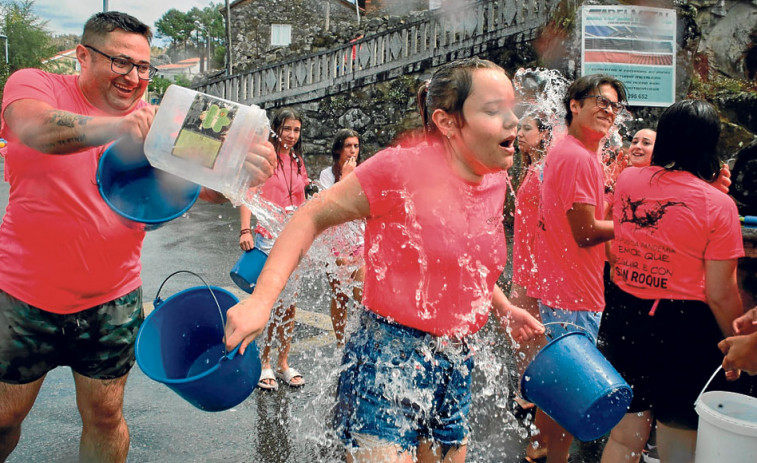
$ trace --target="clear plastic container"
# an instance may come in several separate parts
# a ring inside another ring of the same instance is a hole
[[[166,91],[145,141],[144,152],[152,166],[222,193],[235,203],[241,202],[245,197],[251,178],[243,165],[250,146],[258,140],[267,140],[269,132],[269,123],[264,110],[254,105],[248,106],[208,95],[172,84]]]

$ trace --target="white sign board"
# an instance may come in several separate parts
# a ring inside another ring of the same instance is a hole
[[[675,99],[676,49],[676,10],[646,7],[616,5],[618,6],[582,6],[582,75],[602,73],[611,75],[621,80],[627,86],[629,106],[669,106]]]

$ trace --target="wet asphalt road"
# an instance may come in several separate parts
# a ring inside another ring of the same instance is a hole
[[[256,391],[245,401],[231,410],[214,413],[203,412],[193,407],[164,385],[150,380],[135,365],[126,387],[125,414],[131,433],[131,444],[128,462],[246,462],[271,463],[344,461],[339,447],[330,436],[328,422],[334,395],[339,358],[328,316],[328,290],[323,272],[316,268],[305,274],[303,295],[298,304],[298,317],[290,363],[304,373],[308,384],[300,390],[283,386],[276,393]],[[146,310],[151,310],[151,302],[164,278],[177,269],[198,272],[211,284],[228,289],[240,297],[245,297],[233,284],[227,274],[238,256],[238,211],[230,205],[213,205],[199,202],[185,216],[147,234],[143,250],[143,285]],[[81,422],[77,413],[71,370],[59,368],[49,373],[34,407],[24,423],[21,440],[8,463],[44,462],[76,462]],[[507,389],[514,384],[513,376],[500,372],[493,382],[484,380],[482,360],[477,360],[477,372],[474,378],[473,433],[468,462],[520,462],[527,432],[502,407],[509,403]],[[163,298],[200,282],[193,277],[179,274],[168,282],[162,292]],[[487,338],[498,356],[509,356],[500,336],[492,332]],[[4,214],[8,198],[8,184],[0,181],[0,214]],[[500,392],[483,393],[488,386]],[[598,461],[597,457],[588,457],[585,461]]]

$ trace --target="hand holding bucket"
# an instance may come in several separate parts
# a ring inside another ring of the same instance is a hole
[[[222,288],[209,286],[199,275],[186,271],[179,271],[168,276],[158,290],[154,303],[155,309],[144,321],[138,333],[135,349],[137,363],[146,375],[154,380],[165,384],[195,407],[207,411],[222,411],[238,405],[252,393],[260,377],[261,367],[257,347],[252,343],[243,354],[238,354],[239,346],[227,354],[224,341],[225,315],[227,310],[239,301],[235,296]],[[189,288],[171,296],[163,302],[159,296],[164,284],[173,276],[179,273],[190,273],[201,279],[206,286]]]
[[[147,230],[152,230],[171,220],[181,216],[194,204],[200,193],[200,187],[169,173],[161,171],[152,167],[145,156],[142,145],[128,139],[120,139],[108,147],[100,158],[97,173],[97,182],[99,191],[106,204],[122,218]]]
[[[605,435],[623,418],[632,399],[632,389],[598,350],[589,336],[584,331],[567,333],[552,340],[539,351],[527,367],[521,380],[520,388],[524,399],[534,403],[571,434],[581,441],[590,441]]]
[[[230,277],[239,288],[248,293],[252,293],[256,284],[259,275],[268,257],[266,253],[256,247],[243,253],[235,264],[230,272]]]

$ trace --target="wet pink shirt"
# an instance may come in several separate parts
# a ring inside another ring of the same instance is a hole
[[[302,165],[298,174],[297,162],[289,156],[279,154],[278,159],[278,165],[273,174],[264,184],[261,188],[261,194],[263,198],[283,208],[294,207],[299,207],[305,200],[305,188],[309,182],[303,159],[301,162]]]
[[[687,172],[679,171],[667,172],[657,165],[643,168],[626,169],[619,177],[616,187],[613,217],[615,228],[613,251],[617,259],[614,280],[620,288],[639,298],[656,299],[696,300],[706,302],[705,287],[705,261],[736,259],[745,256],[737,208],[732,199],[709,184]]]
[[[10,185],[9,203],[0,226],[0,288],[16,298],[43,310],[61,314],[77,312],[110,301],[130,292],[140,286],[140,254],[144,232],[130,226],[109,208],[99,194],[96,179],[98,160],[105,147],[90,148],[77,153],[62,155],[43,154],[22,144],[3,121],[2,136],[9,141],[5,164],[5,176]],[[10,103],[23,99],[42,100],[56,108],[90,116],[106,115],[86,101],[78,86],[77,76],[49,74],[38,70],[28,69],[15,72],[6,84],[3,97],[3,113]],[[147,104],[140,101],[137,108]]]
[[[407,326],[437,335],[463,336],[477,332],[488,319],[494,286],[505,265],[507,256],[502,217],[506,188],[505,172],[485,175],[481,183],[476,185],[465,182],[450,169],[441,145],[423,146],[416,148],[394,148],[381,151],[359,166],[355,173],[370,204],[370,215],[366,221],[364,258],[366,263],[363,303],[369,310]]]
[[[605,256],[604,244],[580,248],[575,241],[566,214],[576,203],[595,205],[595,219],[604,220],[604,171],[596,153],[589,151],[574,136],[566,135],[564,139],[557,143],[549,152],[545,160],[537,233],[538,246],[536,250],[538,273],[537,289],[535,294],[544,304],[554,308],[579,311],[602,311],[604,307],[603,265]]]
[[[535,284],[536,276],[535,249],[534,245],[538,220],[538,210],[540,195],[540,186],[541,164],[530,166],[522,183],[518,189],[516,197],[516,204],[514,216],[513,263],[513,273],[512,282],[526,288],[531,288]]]

